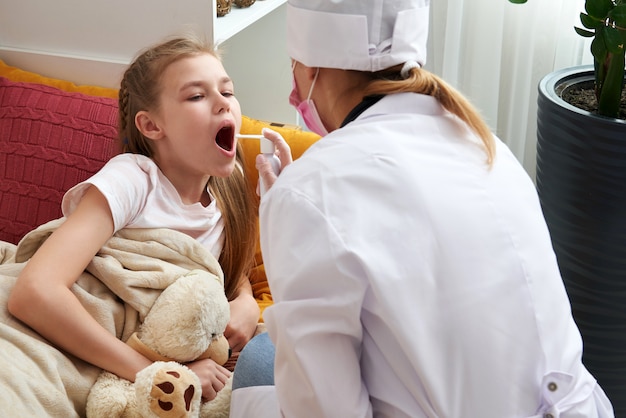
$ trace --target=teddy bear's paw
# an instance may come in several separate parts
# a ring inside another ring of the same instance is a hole
[[[175,362],[156,362],[138,373],[135,384],[137,396],[137,403],[143,414],[148,417],[177,418],[193,417],[198,415],[201,397],[201,388],[199,380],[195,374],[187,367]]]
[[[195,394],[198,389],[189,380],[184,378],[182,373],[177,370],[159,370],[155,376],[151,393],[152,398],[152,410],[160,416],[184,416],[191,411],[191,403]]]
[[[120,378],[112,373],[103,370],[92,387],[88,395],[86,407],[86,416],[89,418],[116,418],[124,416],[128,408],[133,408],[135,395],[134,390],[131,382]]]

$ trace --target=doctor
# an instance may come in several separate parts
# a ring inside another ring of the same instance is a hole
[[[291,99],[310,129],[325,136],[294,163],[287,165],[261,203],[261,245],[274,304],[263,313],[269,334],[251,341],[241,354],[233,378],[244,381],[248,366],[264,367],[259,353],[269,354],[275,344],[274,386],[248,386],[234,382],[232,405],[233,416],[313,417],[497,417],[613,417],[612,405],[581,361],[582,343],[559,272],[534,185],[509,149],[496,137],[466,99],[438,77],[424,70],[429,14],[428,0],[287,0],[288,51],[293,60],[294,89]],[[288,146],[280,138],[272,134],[285,164],[290,163]],[[263,157],[258,159],[266,181],[274,180]]]

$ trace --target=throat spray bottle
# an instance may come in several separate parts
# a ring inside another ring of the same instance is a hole
[[[258,135],[238,134],[237,137],[241,139],[258,139],[260,142],[260,153],[264,155],[271,165],[272,170],[276,176],[280,173],[281,164],[279,159],[275,154],[275,147],[273,143],[262,135]],[[261,178],[259,173],[259,193],[261,197],[264,195],[267,190],[267,188]]]
[[[275,145],[268,139],[261,135],[260,140],[260,151],[270,163],[273,171],[275,175],[279,175],[281,165],[280,161],[275,154]],[[262,179],[259,176],[260,188],[260,195],[261,197],[266,193],[267,189]]]

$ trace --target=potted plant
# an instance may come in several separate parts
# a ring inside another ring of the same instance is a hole
[[[574,28],[581,36],[592,37],[591,50],[595,64],[558,70],[546,75],[539,83],[537,123],[537,189],[561,272],[572,306],[572,311],[583,338],[583,361],[602,386],[613,404],[616,416],[626,417],[626,122],[621,101],[624,84],[626,29],[626,0],[585,0],[585,11],[580,14],[581,27]],[[591,96],[591,105],[584,100],[577,102],[570,98],[579,94]],[[525,3],[527,0],[508,0],[513,3]]]
[[[619,0],[585,0],[585,12],[580,14],[581,21],[583,28],[575,27],[576,32],[581,36],[594,38],[591,45],[591,52],[594,58],[595,89],[597,100],[597,113],[604,116],[618,118],[624,79],[625,68],[626,16],[626,2]],[[521,4],[526,3],[527,0],[508,0],[512,3]]]
[[[587,0],[585,6],[587,13],[581,13],[581,22],[586,29],[575,28],[578,34],[585,37],[593,37],[591,51],[594,57],[595,83],[598,106],[598,114],[610,117],[618,117],[624,81],[625,53],[624,43],[626,39],[626,3],[622,4],[622,0],[617,0],[614,4],[613,0]]]

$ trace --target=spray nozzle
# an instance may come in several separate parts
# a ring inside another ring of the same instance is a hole
[[[262,135],[254,134],[237,134],[236,137],[240,139],[260,139],[260,152],[263,154],[273,154],[275,151],[275,145],[268,139]]]

